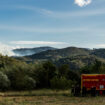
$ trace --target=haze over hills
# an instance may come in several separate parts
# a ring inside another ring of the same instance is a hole
[[[47,47],[43,47],[29,48],[25,48],[15,49],[14,48],[13,53],[16,55],[12,57],[16,57],[14,58],[24,61],[28,63],[32,62],[30,63],[37,62],[35,63],[43,62],[49,60],[51,61],[58,66],[61,66],[63,64],[68,64],[72,70],[77,70],[85,66],[88,66],[94,64],[96,60],[98,60],[104,63],[105,63],[105,50],[104,48],[99,49],[95,49],[91,50],[93,49],[82,48],[74,47],[70,47],[59,49],[51,47],[45,46]]]
[[[16,58],[27,62],[41,62],[49,60],[53,62],[54,63],[59,66],[63,64],[67,64],[69,65],[71,69],[76,70],[81,68],[82,67],[90,65],[95,63],[96,60],[98,60],[104,63],[105,63],[105,49],[93,49],[93,50],[85,48],[70,47],[66,47],[68,48],[57,49],[42,51],[42,52],[40,51],[39,53],[35,53],[35,54],[22,57],[20,57]]]
[[[47,47],[43,47],[29,48],[24,48],[14,49],[13,51],[16,57],[17,56],[23,56],[30,55],[38,53],[49,50],[55,50],[57,48],[49,47],[45,46]]]

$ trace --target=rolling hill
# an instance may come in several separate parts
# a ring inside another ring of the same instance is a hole
[[[52,59],[57,60],[61,58],[70,57],[80,55],[89,55],[91,52],[91,50],[83,48],[69,47],[67,48],[52,50],[50,50],[42,52],[28,56],[26,57],[29,58],[30,58],[34,60],[35,59]]]
[[[68,64],[72,70],[77,70],[81,68],[82,67],[90,65],[95,63],[96,60],[98,60],[104,63],[105,63],[105,55],[103,54],[105,49],[101,50],[103,49],[94,49],[94,50],[83,48],[71,47],[67,47],[69,48],[57,49],[44,51],[39,53],[23,57],[18,57],[18,59],[25,61],[29,63],[30,62],[41,62],[49,60],[56,64],[58,66],[62,65],[63,64]]]

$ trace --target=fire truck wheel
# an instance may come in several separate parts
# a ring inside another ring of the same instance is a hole
[[[96,87],[92,87],[94,88],[91,88],[91,96],[96,96]]]
[[[82,95],[83,97],[86,96],[87,92],[86,87],[83,87],[82,90]]]

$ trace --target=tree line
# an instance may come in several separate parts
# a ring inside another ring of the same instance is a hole
[[[54,64],[52,62],[48,61],[41,63],[32,63],[28,64],[26,63],[15,59],[7,56],[4,56],[0,55],[0,89],[1,91],[14,90],[30,90],[43,88],[58,89],[69,89],[73,86],[77,84],[81,85],[80,84],[81,78],[81,74],[85,73],[105,73],[105,64],[102,64],[100,61],[96,61],[95,64],[87,66],[84,67],[77,71],[74,71],[70,69],[69,65],[64,64],[59,67],[58,67]]]

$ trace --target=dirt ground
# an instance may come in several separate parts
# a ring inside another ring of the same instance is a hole
[[[36,90],[29,92],[31,91],[20,91],[22,92],[18,91],[20,92],[13,91],[15,92],[10,92],[0,93],[0,105],[105,105],[105,96],[89,97],[91,96],[85,97],[75,97],[70,94],[70,90],[57,91],[48,89],[42,89],[40,90]]]
[[[0,97],[0,105],[105,105],[105,97],[84,97],[86,98],[81,97],[77,97],[61,96],[34,96],[28,97],[30,96],[26,96],[24,97]]]

